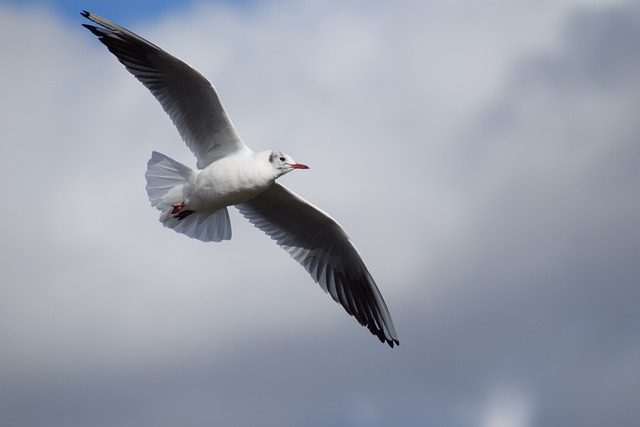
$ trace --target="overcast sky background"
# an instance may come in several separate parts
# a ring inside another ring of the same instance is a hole
[[[640,425],[640,49],[640,1],[588,0],[278,1],[168,2],[46,1],[0,2],[0,51],[3,57],[0,84],[0,176],[3,186],[0,256],[0,425],[21,427],[194,426],[398,426],[495,427]],[[285,252],[233,211],[233,241],[207,245],[163,228],[146,198],[144,172],[152,149],[192,166],[196,162],[155,100],[80,23],[83,8],[125,25],[193,66],[214,82],[243,140],[255,150],[280,149],[312,169],[287,175],[281,182],[330,213],[347,229],[376,279],[391,312],[402,345],[394,350],[384,346],[336,305]]]

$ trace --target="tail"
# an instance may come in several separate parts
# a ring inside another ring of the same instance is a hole
[[[206,211],[201,212],[197,211],[181,218],[172,214],[174,204],[184,201],[184,185],[194,182],[198,172],[160,153],[154,151],[147,165],[147,170],[145,176],[147,183],[146,189],[152,206],[161,211],[160,220],[164,226],[193,238],[206,242],[227,240],[231,239],[231,226],[227,209],[224,208],[214,212]]]

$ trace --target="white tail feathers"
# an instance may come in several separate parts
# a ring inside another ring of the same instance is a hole
[[[164,210],[159,217],[164,226],[172,229],[177,232],[181,233],[204,242],[214,241],[219,242],[223,240],[229,240],[231,237],[231,226],[227,208],[223,208],[214,212],[207,211],[205,212],[195,212],[181,219],[171,214],[171,209]]]
[[[172,213],[174,204],[184,201],[183,189],[185,185],[194,181],[198,172],[160,153],[154,151],[151,158],[148,162],[145,177],[147,181],[146,189],[152,206],[161,211],[160,220],[164,226],[191,237],[206,242],[227,240],[231,239],[231,226],[227,207],[214,212],[208,211],[196,211],[180,219]]]
[[[171,210],[173,204],[183,200],[183,186],[189,182],[193,181],[197,175],[196,171],[160,153],[154,151],[147,165],[147,170],[145,176],[147,183],[146,189],[152,206],[156,207],[159,211]]]

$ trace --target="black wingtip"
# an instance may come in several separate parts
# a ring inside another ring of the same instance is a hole
[[[102,38],[104,35],[99,27],[89,24],[83,24],[81,25],[90,31],[96,36],[100,38]]]
[[[383,342],[386,342],[391,348],[398,347],[399,345],[399,340],[395,339],[387,339],[385,338],[380,340]]]
[[[89,30],[96,35],[100,35],[96,32],[97,27],[93,25],[89,24],[81,24],[81,25]],[[91,13],[85,10],[79,13],[85,18],[95,23],[94,19],[92,19],[91,14]]]
[[[394,348],[394,346],[399,346],[399,340],[396,338],[387,338],[387,337],[383,331],[378,329],[374,326],[370,325],[363,325],[367,327],[372,334],[378,338],[380,342],[388,344],[391,348]]]

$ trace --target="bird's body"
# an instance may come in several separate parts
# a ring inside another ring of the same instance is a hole
[[[248,201],[268,188],[279,176],[268,160],[270,152],[254,152],[245,151],[216,160],[198,173],[193,183],[186,188],[184,193],[185,207],[198,211],[202,210],[215,211],[219,209]]]
[[[241,141],[216,92],[206,78],[189,66],[136,34],[105,19],[84,11],[82,15],[100,26],[86,25],[131,73],[149,89],[169,115],[187,145],[196,156],[198,171],[154,151],[146,167],[147,192],[152,205],[161,211],[160,220],[166,227],[201,241],[220,241],[231,239],[231,226],[227,207],[234,206],[252,223],[272,238],[309,272],[313,279],[354,317],[382,341],[393,347],[399,343],[386,305],[371,275],[344,229],[330,216],[277,183],[277,178],[296,169],[308,169],[306,165],[294,161],[290,156],[275,150],[254,152]]]

